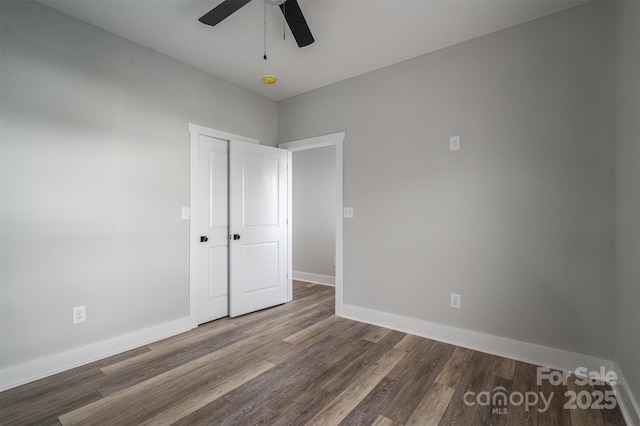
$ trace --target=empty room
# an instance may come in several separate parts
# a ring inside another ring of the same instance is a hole
[[[571,425],[640,425],[640,0],[0,0],[0,425]]]

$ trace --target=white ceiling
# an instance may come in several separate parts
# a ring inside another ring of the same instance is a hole
[[[283,41],[283,18],[278,6],[267,6],[267,22],[268,61],[263,60],[264,0],[253,0],[217,26],[212,27],[199,23],[198,18],[217,5],[222,0],[38,0],[43,4],[220,77],[277,101],[467,40],[584,3],[586,0],[298,0],[316,41],[306,48],[298,48],[288,28]],[[274,74],[280,79],[276,85],[268,86],[260,81],[264,74]]]

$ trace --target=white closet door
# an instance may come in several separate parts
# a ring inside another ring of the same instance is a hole
[[[231,140],[229,146],[230,153],[229,170],[229,221],[231,238],[229,242],[230,279],[229,293],[230,313],[232,317],[288,302],[287,268],[287,150]]]
[[[196,195],[191,204],[191,226],[196,228],[197,245],[192,245],[191,261],[197,266],[192,269],[192,278],[196,293],[196,309],[197,323],[201,324],[228,315],[228,176],[228,141],[200,134],[198,140]]]

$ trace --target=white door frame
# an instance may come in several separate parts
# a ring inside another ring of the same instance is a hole
[[[328,146],[335,146],[336,188],[336,209],[335,214],[336,250],[335,305],[335,314],[342,317],[343,305],[343,144],[345,137],[345,132],[337,133],[279,144],[278,147],[288,150],[290,160],[293,152],[306,150]],[[293,274],[292,255],[293,248],[292,241],[292,222],[296,219],[292,217],[292,168],[289,166],[288,195],[288,207],[289,211],[288,232],[288,244],[289,248],[288,255],[288,269],[289,283],[291,283]]]
[[[187,126],[190,133],[190,199],[189,203],[190,209],[190,217],[193,213],[193,201],[196,196],[196,188],[198,164],[198,135],[205,135],[219,139],[226,140],[230,143],[234,141],[239,141],[259,144],[259,140],[238,135],[190,123]],[[197,249],[199,242],[199,231],[192,226],[190,219],[189,234],[189,283],[190,305],[189,315],[191,328],[194,328],[198,326],[196,311],[197,292],[192,277],[195,276],[194,271],[196,267],[193,257],[190,255]]]

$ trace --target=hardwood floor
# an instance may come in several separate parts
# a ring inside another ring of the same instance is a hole
[[[566,390],[594,392],[610,390],[604,386],[552,386],[546,381],[537,385],[536,366],[333,316],[333,288],[299,282],[294,283],[294,302],[234,319],[226,318],[206,324],[186,333],[4,392],[0,394],[0,424],[125,425],[183,425],[204,424],[227,425],[399,425],[625,425],[619,409],[564,409]],[[506,396],[515,391],[529,398],[542,394],[547,399],[553,393],[546,411],[542,400],[528,409],[516,398],[507,406],[485,404],[500,389]]]

